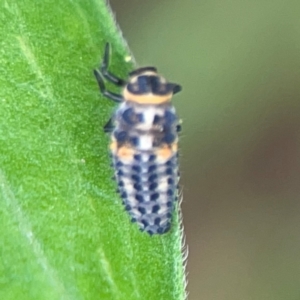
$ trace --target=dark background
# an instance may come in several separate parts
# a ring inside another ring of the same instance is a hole
[[[187,267],[189,300],[279,300],[300,299],[300,161],[299,157],[300,141],[300,86],[300,1],[258,0],[206,0],[200,1],[184,0],[110,0],[111,5],[121,29],[139,65],[154,65],[170,80],[183,84],[183,92],[174,98],[174,103],[183,122],[183,131],[180,142],[183,195],[182,205],[186,238],[189,249],[189,257]]]

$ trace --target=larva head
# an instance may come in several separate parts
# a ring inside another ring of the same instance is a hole
[[[141,104],[161,104],[167,102],[171,100],[173,94],[178,92],[181,90],[181,86],[177,84],[167,82],[166,79],[159,75],[158,74],[156,68],[152,67],[143,67],[129,73],[129,79],[127,84],[124,89],[123,94],[125,101],[130,101],[135,102]]]

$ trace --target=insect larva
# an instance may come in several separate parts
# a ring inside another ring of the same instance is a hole
[[[99,69],[94,71],[100,90],[103,95],[119,104],[113,115],[104,127],[104,131],[111,135],[111,141],[110,148],[119,192],[125,208],[131,217],[132,221],[137,223],[140,229],[151,234],[161,234],[166,232],[170,229],[172,214],[178,195],[178,133],[181,129],[175,109],[171,103],[172,96],[181,91],[181,86],[177,84],[168,82],[165,78],[158,74],[156,67],[143,67],[130,72],[126,81],[108,72],[110,45],[106,44],[103,60]],[[104,79],[122,88],[122,94],[117,94],[105,89]]]

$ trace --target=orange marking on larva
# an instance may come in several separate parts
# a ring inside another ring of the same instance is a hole
[[[174,93],[170,93],[166,95],[156,95],[151,93],[147,94],[134,94],[130,93],[126,88],[123,93],[123,98],[124,96],[125,101],[130,101],[141,104],[161,104],[170,101],[173,94]]]
[[[173,153],[171,148],[165,145],[161,148],[157,150],[157,156],[160,158],[162,158],[166,160],[170,158],[171,157]]]
[[[133,148],[127,146],[123,146],[119,148],[117,152],[117,157],[118,155],[119,159],[124,160],[129,160],[133,159],[133,156],[135,152]]]

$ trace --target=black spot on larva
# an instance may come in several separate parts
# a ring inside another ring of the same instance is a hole
[[[127,138],[128,137],[127,132],[123,131],[118,132],[117,130],[114,134],[114,135],[116,139],[119,143],[125,142]]]
[[[171,201],[169,201],[166,203],[167,207],[172,207],[173,206],[173,202]]]
[[[142,122],[140,123],[144,122],[144,115],[142,114],[138,114],[136,115],[138,122]]]
[[[149,182],[151,182],[157,179],[158,177],[158,175],[156,174],[152,174],[151,176],[150,174],[149,180],[148,178]]]
[[[154,193],[150,196],[150,200],[154,201],[158,199],[159,198],[159,194],[158,193]]]
[[[124,183],[121,179],[118,183],[119,188],[120,187],[123,187],[124,185]]]
[[[169,189],[167,192],[168,197],[169,196],[173,196],[174,193],[173,190]]]
[[[156,159],[156,155],[153,154],[152,153],[149,157],[148,161],[151,162],[155,160]]]
[[[116,167],[122,167],[123,165],[124,164],[120,161],[117,161],[116,165],[115,163]]]
[[[171,185],[174,184],[174,180],[172,178],[168,178],[167,182],[169,182],[167,183]]]
[[[169,232],[170,227],[170,223],[169,223],[164,227],[162,227],[158,228],[157,232],[161,234],[166,233],[168,230]]]
[[[167,218],[171,219],[170,218],[172,217],[172,213],[168,213],[166,214]]]
[[[170,144],[174,142],[175,140],[175,135],[171,133],[167,133],[163,138],[163,142],[168,143],[166,144]]]
[[[138,146],[139,142],[139,138],[137,137],[131,137],[130,139],[130,143],[134,146]]]
[[[172,175],[173,173],[173,172],[172,168],[167,168],[166,171],[167,176],[168,175]]]
[[[156,189],[158,185],[156,182],[154,182],[149,185],[149,190],[152,191]]]
[[[122,192],[121,194],[121,198],[126,199],[127,197],[127,193],[126,192]]]
[[[153,122],[154,125],[156,125],[160,123],[162,119],[162,117],[158,115],[155,115]]]
[[[161,78],[155,75],[149,75],[151,76],[146,76],[147,80],[147,83],[151,92],[154,94],[160,95],[164,95],[168,94],[167,85],[161,82]],[[143,77],[142,75],[141,77]]]
[[[123,176],[124,174],[125,173],[121,170],[118,170],[117,173],[118,176]]]
[[[138,193],[135,197],[136,200],[140,202],[143,202],[144,200],[143,196],[139,194]]]
[[[130,205],[126,205],[125,208],[126,211],[130,211],[132,209]]]
[[[138,77],[137,82],[138,88],[138,92],[141,94],[149,93],[151,90],[150,80],[149,76],[142,75]]]
[[[136,115],[134,114],[134,110],[131,108],[126,109],[122,114],[122,117],[125,122],[130,125],[135,125],[133,124],[137,123]]]
[[[140,176],[139,176],[135,174],[134,173],[131,177],[131,179],[137,182],[140,182],[141,179]]]
[[[159,211],[160,207],[159,205],[154,205],[152,208],[152,213],[157,213]]]
[[[176,119],[176,118],[175,114],[167,110],[164,115],[164,119],[166,127],[167,126],[171,126],[174,122]]]
[[[157,233],[161,234],[165,232],[164,228],[160,227],[159,229],[158,227]]]
[[[153,94],[164,95],[168,93],[166,88],[166,84],[163,84],[158,76],[150,76],[150,81],[151,87]]]
[[[137,220],[136,218],[132,218],[131,221],[132,222],[134,223],[138,221]]]
[[[161,218],[155,218],[154,223],[154,224],[159,225],[161,221]]]
[[[151,230],[147,230],[148,234],[151,236],[155,233]]]
[[[145,220],[141,220],[141,222],[145,227],[149,226],[149,223]]]
[[[146,209],[143,207],[139,207],[138,210],[141,214],[145,214],[146,213]]]
[[[167,164],[165,165],[170,166],[174,166],[175,163],[173,159],[171,159],[165,163]]]
[[[139,161],[141,161],[141,155],[137,154],[134,155],[134,160]]]
[[[138,191],[141,191],[142,189],[142,185],[138,183],[134,183],[134,189]]]
[[[150,173],[156,170],[157,168],[157,166],[155,165],[151,165],[148,169],[149,174]]]
[[[132,167],[132,171],[134,171],[138,173],[141,172],[141,167],[137,165],[133,165]]]

